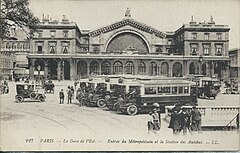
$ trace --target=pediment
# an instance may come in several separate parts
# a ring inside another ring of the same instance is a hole
[[[122,27],[128,25],[138,29],[146,32],[151,34],[155,34],[158,37],[162,38],[166,37],[166,34],[147,25],[143,23],[141,23],[132,19],[126,18],[128,19],[125,19],[121,21],[114,23],[108,26],[102,27],[104,28],[100,28],[89,33],[90,36],[93,37],[100,35],[102,33],[106,33],[108,32]]]

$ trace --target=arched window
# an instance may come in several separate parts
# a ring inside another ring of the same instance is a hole
[[[145,63],[141,61],[140,63],[139,61],[138,68],[138,74],[143,75],[147,74],[146,73],[146,67]]]
[[[99,74],[99,65],[97,61],[92,61],[90,64],[90,74],[95,74],[93,75]]]
[[[157,64],[155,62],[151,62],[149,66],[149,74],[152,76],[156,76],[157,74]]]
[[[182,64],[178,62],[177,62],[173,64],[173,77],[182,77]]]
[[[132,62],[130,61],[128,62],[126,62],[125,67],[125,73],[128,74],[134,74],[134,66]]]
[[[114,63],[113,68],[113,74],[122,74],[123,70],[123,66],[121,62],[119,61],[118,61]]]
[[[169,67],[167,62],[163,62],[161,66],[161,75],[168,76]]]
[[[108,61],[104,61],[103,63],[102,61],[101,70],[101,74],[104,75],[110,75],[111,73],[111,65]]]
[[[199,72],[199,67],[197,63],[193,62],[189,65],[189,74],[198,74]]]
[[[84,61],[79,61],[77,64],[77,75],[80,76],[87,76],[88,75],[87,72],[87,63]]]

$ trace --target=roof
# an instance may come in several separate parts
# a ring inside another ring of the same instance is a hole
[[[158,37],[163,38],[167,36],[166,34],[158,30],[143,23],[136,21],[132,19],[127,18],[125,19],[121,20],[123,21],[116,22],[110,25],[106,26],[102,28],[100,28],[89,33],[90,36],[94,37],[100,35],[102,33],[106,33],[113,30],[124,26],[129,25],[143,31],[147,32],[151,34],[155,34]]]

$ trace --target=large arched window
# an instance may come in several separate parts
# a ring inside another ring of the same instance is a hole
[[[134,74],[134,66],[132,62],[131,61],[127,61],[129,62],[126,62],[125,67],[125,73],[128,74]]]
[[[114,52],[131,51],[137,51],[143,53],[144,53],[148,52],[148,48],[146,43],[139,35],[129,32],[125,32],[120,34],[119,34],[113,38],[112,39],[109,43],[106,50],[108,52]]]
[[[169,67],[167,62],[163,62],[161,65],[161,75],[168,76],[169,68]]]
[[[83,76],[87,76],[88,75],[87,72],[87,63],[84,61],[79,61],[77,64],[77,74],[79,77]]]
[[[177,62],[173,64],[173,77],[182,77],[182,64],[178,62]]]
[[[189,66],[189,74],[198,74],[199,72],[199,67],[197,63],[196,62],[192,62]]]
[[[108,61],[104,61],[103,63],[102,61],[101,70],[101,74],[104,75],[110,75],[111,73],[111,65]]]
[[[146,67],[145,63],[141,61],[140,63],[139,61],[138,68],[138,74],[143,75],[147,74],[146,73]]]
[[[149,66],[149,73],[152,77],[153,76],[157,75],[157,64],[155,62],[151,62]]]
[[[113,74],[122,74],[123,72],[123,66],[121,62],[119,61],[118,61],[114,63],[113,68]]]
[[[99,63],[96,61],[92,61],[90,64],[90,74],[97,75],[95,74],[99,74]]]

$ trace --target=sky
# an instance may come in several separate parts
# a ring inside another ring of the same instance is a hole
[[[127,8],[130,8],[132,18],[137,21],[144,23],[161,31],[174,31],[181,27],[184,24],[188,24],[191,19],[192,14],[196,22],[210,21],[210,15],[212,15],[216,24],[227,25],[231,28],[229,35],[229,48],[240,48],[240,0],[29,0],[30,6],[29,6],[36,17],[42,19],[42,14],[49,15],[52,19],[61,21],[63,14],[70,20],[76,22],[81,30],[94,30],[124,19],[124,15]]]

